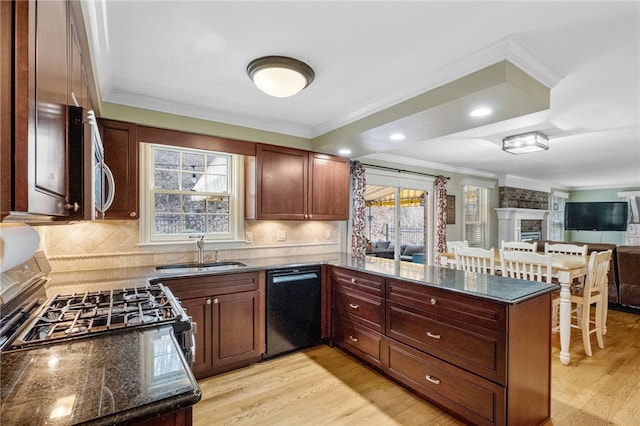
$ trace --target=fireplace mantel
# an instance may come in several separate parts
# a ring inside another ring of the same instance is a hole
[[[531,209],[521,208],[495,208],[498,220],[498,241],[521,241],[521,220],[541,220],[541,239],[550,239],[550,224],[550,210]]]

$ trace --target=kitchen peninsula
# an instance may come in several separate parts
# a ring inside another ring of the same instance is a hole
[[[323,327],[325,340],[332,343],[428,400],[463,419],[476,424],[541,424],[550,416],[551,352],[551,293],[558,289],[556,285],[504,278],[377,258],[353,258],[345,253],[288,257],[236,259],[248,265],[233,272],[226,271],[207,275],[261,272],[273,268],[323,264]],[[66,286],[75,287],[88,278],[92,286],[100,286],[96,276],[91,278],[92,272],[52,274],[49,291]],[[179,274],[175,275],[157,272],[153,266],[135,268],[130,271],[139,280],[164,281],[171,278],[198,277],[198,273]],[[119,281],[134,278],[125,268],[111,274],[110,286],[117,286]],[[264,306],[260,306],[260,315],[264,315]],[[108,271],[102,271],[101,276],[109,276]]]

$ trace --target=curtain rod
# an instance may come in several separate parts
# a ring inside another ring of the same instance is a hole
[[[381,166],[370,164],[361,163],[363,167],[368,167],[397,172],[408,173],[425,176],[435,177],[439,177],[441,175],[436,175],[422,172],[418,172],[409,170],[399,169],[385,166]],[[445,176],[446,180],[450,180],[450,177]]]

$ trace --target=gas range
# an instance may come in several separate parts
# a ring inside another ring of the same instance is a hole
[[[49,267],[45,257],[38,253],[33,258],[16,269],[2,273],[2,280],[0,288],[0,305],[2,313],[0,320],[0,351],[5,352],[26,349],[78,339],[88,338],[107,333],[122,333],[144,328],[171,325],[175,336],[187,361],[192,363],[194,350],[193,331],[193,324],[178,301],[169,289],[161,284],[150,284],[143,286],[109,290],[88,291],[69,294],[59,294],[47,300],[44,287],[48,280]]]
[[[90,291],[65,295],[56,295],[44,304],[39,312],[11,343],[11,349],[19,349],[64,340],[81,338],[102,333],[116,332],[137,327],[148,327],[171,323],[176,334],[190,330],[189,320],[181,307],[170,291],[160,284],[143,287],[126,288],[118,290]]]

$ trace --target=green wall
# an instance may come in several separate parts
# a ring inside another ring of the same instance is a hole
[[[620,245],[626,244],[626,232],[622,231],[566,231],[565,233],[568,237],[568,242],[604,243],[608,243]],[[587,190],[571,191],[567,202],[584,202],[607,201],[624,201],[623,198],[618,197],[618,192],[633,191],[639,191],[640,187],[630,187],[626,188],[605,189],[591,190]]]

